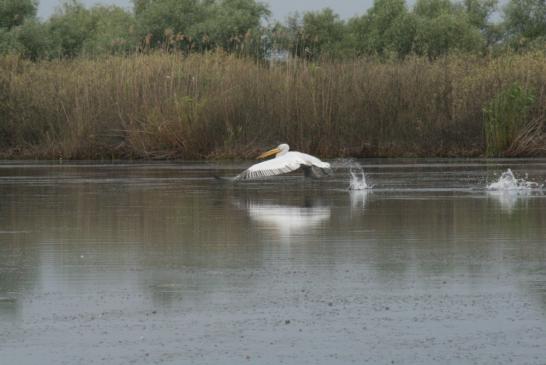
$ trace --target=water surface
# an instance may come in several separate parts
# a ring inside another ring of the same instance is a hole
[[[542,191],[518,192],[488,191],[484,188],[509,168],[518,176],[543,184],[546,178],[546,160],[361,160],[372,190],[349,191],[349,173],[342,162],[332,177],[317,182],[294,176],[254,183],[229,184],[214,180],[213,175],[233,176],[250,163],[0,163],[0,362],[8,364],[154,364],[348,364],[413,364],[417,363],[544,364],[546,357],[546,197]]]

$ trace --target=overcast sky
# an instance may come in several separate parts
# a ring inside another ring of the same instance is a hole
[[[349,18],[354,15],[364,13],[373,2],[373,0],[262,0],[262,2],[268,4],[272,12],[275,19],[282,20],[289,14],[298,11],[319,10],[326,7],[330,7],[343,18]],[[61,0],[39,0],[39,10],[38,15],[42,18],[46,18],[51,15],[54,10],[59,4]],[[112,4],[131,9],[132,5],[131,0],[83,0],[83,4],[90,5],[98,3],[105,4]]]

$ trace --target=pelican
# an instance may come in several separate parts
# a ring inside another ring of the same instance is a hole
[[[330,164],[308,154],[295,151],[289,151],[289,144],[280,144],[279,146],[261,154],[257,159],[263,159],[275,154],[275,158],[256,164],[252,166],[235,177],[235,181],[244,180],[250,180],[259,178],[285,174],[302,168],[306,177],[312,177],[317,178],[331,174],[331,168]]]

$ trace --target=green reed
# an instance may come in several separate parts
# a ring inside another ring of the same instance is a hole
[[[399,61],[385,62],[364,58],[313,63],[298,59],[272,65],[218,52],[185,56],[165,53],[101,58],[31,62],[8,56],[0,58],[0,152],[4,157],[23,158],[182,158],[189,159],[250,157],[263,148],[285,141],[295,148],[326,157],[345,156],[483,156],[490,144],[490,115],[483,112],[508,87],[516,83],[526,90],[534,90],[534,105],[546,105],[546,59],[542,53],[488,58],[451,56],[432,61],[425,58],[414,57]],[[522,118],[535,120],[545,110],[531,106]],[[502,154],[507,143],[502,142],[495,153]]]

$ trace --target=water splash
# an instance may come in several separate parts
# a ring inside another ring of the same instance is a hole
[[[487,186],[487,190],[496,191],[529,192],[535,190],[542,190],[544,187],[543,183],[542,185],[532,181],[528,181],[527,179],[523,178],[518,179],[513,173],[510,168],[506,170],[508,171],[503,172],[498,180],[498,181],[492,183]]]
[[[352,169],[350,171],[351,178],[349,186],[349,190],[364,190],[372,188],[367,184],[367,183],[365,174],[363,170],[357,171],[356,171]]]
[[[363,167],[359,163],[355,161],[350,161],[348,166],[351,177],[349,185],[349,190],[354,191],[370,189],[373,187],[368,185]]]

